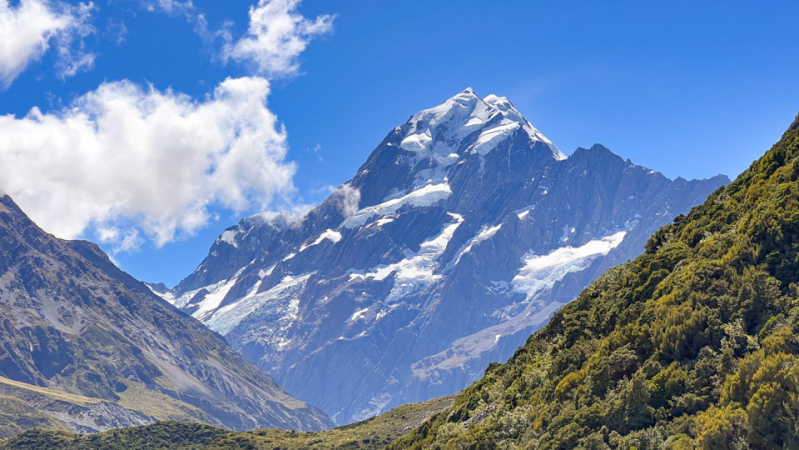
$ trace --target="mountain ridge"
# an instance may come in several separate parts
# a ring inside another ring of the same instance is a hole
[[[453,393],[479,378],[487,362],[507,359],[529,334],[605,269],[638,255],[649,235],[679,212],[685,212],[728,179],[722,176],[706,180],[674,180],[620,158],[603,147],[575,152],[569,159],[506,100],[492,95],[486,101],[467,89],[438,106],[421,111],[391,131],[350,180],[337,188],[323,203],[300,218],[279,214],[256,215],[243,220],[220,235],[199,268],[163,297],[221,334],[249,359],[258,363],[299,397],[317,404],[342,424],[361,420],[396,405]]]
[[[316,429],[328,427],[332,424],[320,411],[292,398],[274,380],[235,353],[220,337],[155,295],[142,283],[118,269],[95,244],[82,241],[63,241],[41,231],[7,195],[0,198],[0,319],[2,323],[0,338],[5,344],[0,351],[0,376],[43,389],[36,391],[18,384],[1,383],[0,390],[72,429],[83,431],[98,431],[117,426],[144,424],[160,418],[199,421],[237,429],[271,426]],[[65,404],[59,392],[76,394],[97,400],[82,404]]]
[[[515,448],[519,447],[604,449],[617,448],[794,448],[799,440],[795,419],[799,414],[799,387],[796,382],[799,352],[795,336],[799,323],[797,296],[799,285],[799,115],[778,142],[727,187],[717,190],[703,203],[657,231],[647,242],[645,254],[604,274],[527,342],[506,364],[489,366],[483,379],[466,389],[452,407],[389,448]]]

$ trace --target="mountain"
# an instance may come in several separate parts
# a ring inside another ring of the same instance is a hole
[[[319,410],[293,398],[260,368],[242,358],[220,337],[159,298],[144,285],[118,269],[96,245],[87,242],[59,240],[39,229],[7,195],[0,194],[0,344],[0,433],[10,434],[23,429],[41,426],[92,432],[121,426],[142,425],[160,418],[201,422],[239,430],[268,427],[314,430],[330,427],[333,423]]]
[[[576,150],[568,159],[503,97],[479,97],[469,88],[434,108],[422,111],[389,133],[351,180],[337,188],[325,202],[302,217],[270,212],[247,218],[221,235],[197,270],[170,291],[155,289],[167,300],[221,334],[246,357],[260,365],[299,398],[319,406],[339,424],[362,420],[398,405],[455,393],[479,378],[490,361],[504,361],[556,312],[606,269],[639,255],[651,233],[728,181],[723,175],[707,180],[673,180],[619,157],[600,145]]]
[[[594,449],[621,448],[790,449],[799,447],[799,245],[799,117],[779,142],[729,186],[712,194],[705,203],[656,232],[647,242],[645,254],[605,274],[558,314],[504,365],[491,365],[482,379],[464,391],[452,407],[415,431],[412,436],[396,444],[396,448],[487,448]]]

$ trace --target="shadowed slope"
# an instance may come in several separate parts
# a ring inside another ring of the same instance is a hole
[[[0,393],[24,399],[28,404],[76,430],[89,431],[149,423],[156,419],[174,419],[204,422],[241,430],[267,426],[297,429],[324,429],[332,424],[322,412],[293,398],[262,371],[238,355],[218,336],[150,292],[148,288],[115,267],[95,244],[79,241],[62,241],[42,231],[6,195],[0,198],[0,370],[0,376],[17,383],[0,383]],[[94,401],[75,401],[63,394],[74,394]]]

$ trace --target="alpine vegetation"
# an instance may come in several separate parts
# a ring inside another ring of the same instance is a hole
[[[797,449],[799,406],[799,346],[796,338],[799,314],[799,117],[780,141],[726,188],[716,191],[701,205],[655,232],[646,244],[646,252],[633,261],[610,270],[561,311],[504,365],[490,365],[483,379],[464,390],[452,407],[393,446],[398,449],[416,448],[665,449]]]

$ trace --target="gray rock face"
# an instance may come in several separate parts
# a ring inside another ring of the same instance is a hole
[[[468,89],[439,106],[416,114],[389,134],[350,181],[339,187],[326,201],[302,218],[276,214],[253,216],[222,233],[199,268],[164,297],[227,338],[230,344],[268,371],[299,398],[317,404],[340,424],[361,420],[401,404],[453,393],[479,378],[490,361],[504,361],[561,306],[572,299],[605,269],[637,256],[653,231],[698,203],[729,180],[721,175],[708,180],[671,179],[618,157],[599,144],[566,157],[503,98],[492,96],[481,99]]]
[[[4,395],[15,397],[78,431],[98,431],[118,426],[135,425],[159,419],[198,421],[239,430],[267,427],[313,430],[328,428],[334,424],[322,411],[293,398],[262,370],[229,347],[219,336],[153,294],[145,285],[118,269],[96,245],[87,242],[59,240],[41,230],[5,195],[0,200],[0,388]]]

